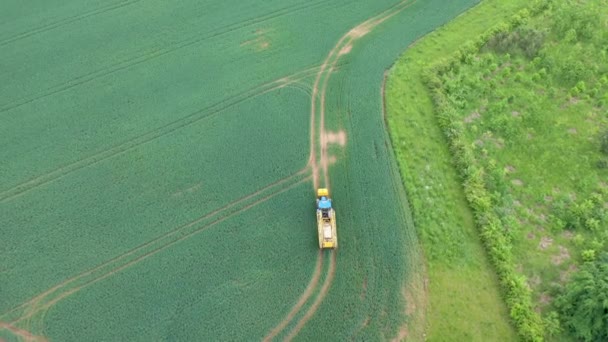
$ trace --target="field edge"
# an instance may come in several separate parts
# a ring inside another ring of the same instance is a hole
[[[436,340],[449,333],[448,329],[461,326],[456,323],[472,316],[466,313],[472,308],[460,306],[458,311],[447,317],[442,307],[450,304],[453,293],[434,293],[432,285],[437,278],[445,277],[445,265],[460,266],[450,257],[423,257],[440,244],[424,238],[430,225],[436,223],[421,216],[424,206],[424,194],[419,194],[420,179],[414,179],[422,170],[421,162],[430,156],[424,154],[430,150],[441,153],[433,156],[444,168],[433,169],[431,178],[443,181],[445,189],[457,200],[455,211],[448,215],[460,218],[467,244],[476,246],[477,256],[484,259],[475,273],[486,275],[482,279],[492,280],[492,297],[489,304],[498,305],[503,328],[499,335],[488,335],[484,336],[512,340],[517,338],[498,286],[498,280],[483,248],[474,223],[472,212],[468,205],[456,170],[452,164],[447,142],[437,124],[430,94],[422,82],[422,72],[425,67],[452,53],[460,46],[526,6],[526,1],[514,0],[505,3],[495,0],[485,0],[460,15],[453,20],[414,42],[387,71],[385,79],[387,90],[383,98],[385,109],[385,123],[399,168],[401,179],[407,192],[421,246],[420,260],[424,260],[425,275],[416,280],[419,284],[417,294],[430,297],[424,300],[430,304],[411,312],[407,330],[418,332],[407,337],[413,340]],[[409,149],[402,147],[413,141],[430,146],[427,150]],[[483,333],[464,331],[459,332],[470,338],[483,339]],[[447,199],[431,195],[429,199],[439,201],[438,205],[446,205]],[[463,281],[458,287],[473,292],[477,290]],[[413,94],[408,98],[416,101],[403,101],[402,96],[407,93]],[[449,325],[438,323],[438,319],[452,321]],[[450,222],[449,218],[442,218],[443,223]]]

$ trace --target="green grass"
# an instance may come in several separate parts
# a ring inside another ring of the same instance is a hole
[[[566,2],[560,3],[501,38],[492,39],[482,51],[467,58],[465,63],[443,75],[441,83],[454,114],[441,114],[450,121],[450,127],[459,127],[464,144],[471,147],[474,158],[473,166],[483,169],[485,186],[492,195],[493,211],[501,217],[503,226],[512,240],[515,268],[526,277],[537,309],[546,315],[556,308],[551,304],[561,292],[570,275],[585,259],[589,260],[606,250],[608,243],[606,204],[608,193],[605,182],[608,171],[597,163],[607,158],[600,148],[600,136],[607,131],[608,123],[606,112],[608,83],[606,61],[606,14],[598,10],[606,5],[605,1],[588,1],[584,3]],[[536,54],[526,54],[518,42],[533,38],[543,42]],[[554,329],[548,332],[556,339],[566,338]]]
[[[161,1],[126,1],[101,4],[71,1],[58,6],[40,0],[24,11],[21,2],[11,1],[0,4],[0,59],[4,82],[0,86],[0,146],[0,203],[1,265],[0,276],[0,320],[52,340],[163,340],[260,339],[286,316],[310,280],[318,256],[310,169],[278,183],[306,166],[309,153],[309,125],[311,86],[321,63],[343,34],[368,18],[396,5],[397,1],[282,1],[167,4]],[[471,0],[451,1],[417,1],[354,42],[350,53],[341,55],[328,83],[326,128],[347,131],[347,146],[329,149],[338,161],[330,167],[332,191],[338,213],[340,244],[334,278],[328,276],[330,253],[325,253],[322,275],[313,294],[280,336],[285,336],[314,304],[325,279],[334,279],[317,311],[296,337],[303,340],[387,339],[396,336],[407,317],[404,289],[415,265],[416,238],[382,119],[381,83],[384,71],[413,40],[436,28],[476,2]],[[0,329],[1,338],[17,340],[14,328]]]
[[[525,1],[485,1],[447,25],[418,41],[401,57],[391,71],[386,90],[388,118],[391,136],[412,209],[412,213],[428,264],[428,279],[429,305],[427,315],[427,339],[432,340],[516,340],[516,333],[509,323],[508,314],[501,297],[496,278],[484,252],[469,208],[463,193],[459,177],[453,166],[446,140],[437,124],[432,101],[421,77],[424,67],[451,54],[463,44],[527,5]],[[493,330],[486,329],[486,322],[494,322]]]

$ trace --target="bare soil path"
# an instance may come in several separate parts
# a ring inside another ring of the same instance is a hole
[[[337,143],[344,147],[346,143],[346,135],[344,131],[334,134],[325,130],[325,105],[328,82],[341,57],[349,53],[352,49],[356,40],[361,38],[370,32],[379,25],[415,3],[416,1],[407,0],[400,2],[383,12],[371,18],[356,26],[340,38],[336,44],[330,51],[321,65],[312,88],[310,118],[310,148],[308,165],[312,168],[313,186],[315,190],[321,186],[330,189],[329,170],[330,161],[336,162],[335,157],[328,156],[328,144]],[[332,250],[328,271],[319,294],[310,308],[298,322],[295,328],[291,331],[286,340],[290,340],[294,338],[318,309],[332,284],[337,266],[336,252]],[[278,324],[264,340],[270,340],[281,332],[277,328],[285,328],[304,304],[298,301],[282,322]],[[319,122],[317,130],[317,111],[319,116]],[[307,287],[306,293],[314,291]]]
[[[311,280],[305,290],[302,294],[299,299],[282,321],[270,331],[266,337],[264,337],[263,341],[270,341],[280,333],[292,320],[312,295],[315,289],[316,288],[322,272],[323,260],[323,252],[319,250],[319,255],[317,258],[317,260]]]
[[[336,269],[336,253],[332,251],[331,253],[330,262],[328,269],[328,273],[318,294],[310,308],[298,322],[294,328],[286,338],[285,341],[290,341],[296,336],[309,320],[316,312],[323,301],[329,290],[333,282],[334,277]]]
[[[9,331],[14,335],[22,339],[23,341],[28,342],[46,342],[49,341],[45,338],[41,336],[37,336],[24,329],[20,329],[10,324],[2,322],[0,322],[0,330],[5,329]]]

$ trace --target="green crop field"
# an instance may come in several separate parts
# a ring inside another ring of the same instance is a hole
[[[334,340],[374,340],[407,337],[407,322],[413,310],[407,282],[420,270],[415,233],[383,120],[382,91],[384,72],[409,44],[475,4],[476,0],[342,1],[185,1],[172,3],[159,1],[31,1],[26,7],[20,1],[8,0],[0,4],[0,290],[0,339],[65,341],[250,340],[269,339]],[[314,187],[330,185],[336,209],[340,248],[333,252],[318,252],[314,212]]]

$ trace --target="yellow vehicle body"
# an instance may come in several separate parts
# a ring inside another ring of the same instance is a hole
[[[336,224],[335,212],[333,208],[327,209],[317,209],[317,221],[318,229],[319,249],[334,249],[338,247],[337,233]],[[317,190],[318,200],[322,197],[329,198],[329,194],[327,189],[322,188]]]
[[[335,216],[335,212],[332,208],[329,212],[329,218],[324,218],[321,210],[317,211],[318,236],[319,240],[319,247],[322,249],[332,249],[337,248],[338,244],[337,237],[337,233]]]
[[[329,193],[328,189],[324,188],[319,188],[317,191],[317,197],[323,197],[321,196],[329,197]]]

